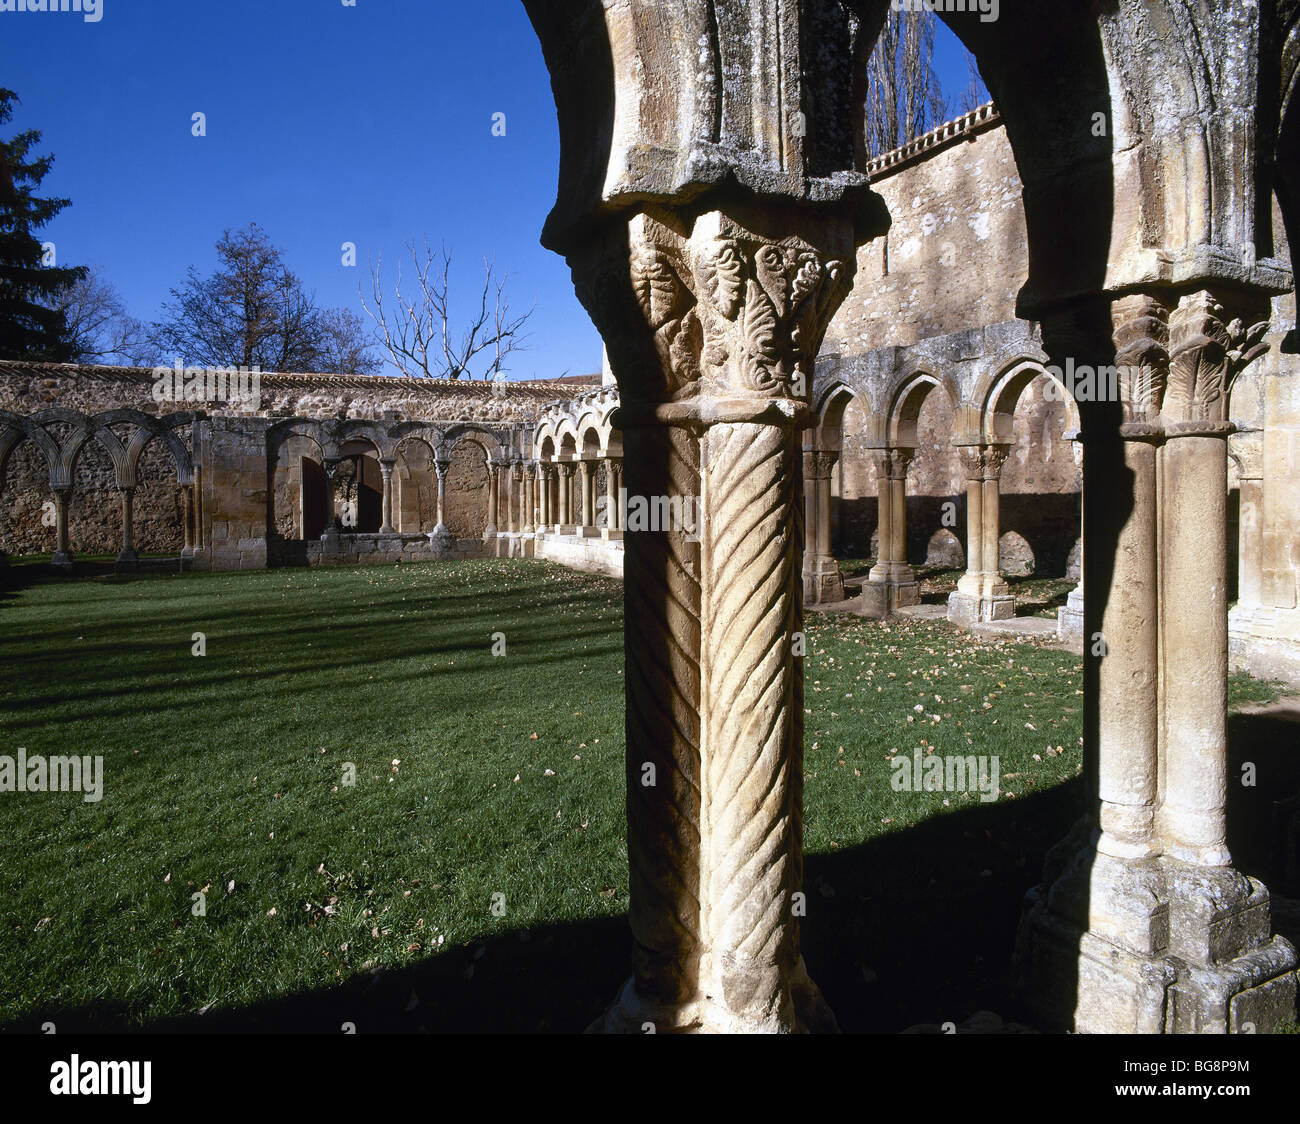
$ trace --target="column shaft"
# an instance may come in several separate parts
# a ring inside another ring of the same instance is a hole
[[[1123,441],[1123,462],[1132,482],[1133,502],[1126,515],[1124,503],[1110,503],[1111,519],[1099,532],[1115,543],[1113,575],[1098,637],[1084,637],[1088,658],[1100,660],[1098,672],[1099,710],[1097,746],[1099,818],[1102,834],[1097,847],[1102,853],[1124,858],[1145,857],[1158,851],[1153,832],[1157,787],[1158,725],[1158,599],[1156,509],[1156,450],[1153,442],[1136,439]]]
[[[1226,710],[1227,646],[1226,511],[1226,435],[1170,437],[1161,452],[1164,508],[1162,531],[1164,626],[1161,647],[1163,658],[1163,718],[1166,754],[1162,827],[1167,850],[1178,859],[1207,866],[1225,866],[1231,862],[1226,842],[1227,747]]]
[[[120,488],[122,520],[122,546],[118,556],[118,561],[131,561],[136,559],[137,555],[133,545],[133,488],[129,487]]]

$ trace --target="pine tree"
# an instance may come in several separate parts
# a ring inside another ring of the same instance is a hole
[[[69,199],[39,199],[34,193],[54,163],[51,156],[36,157],[32,151],[41,139],[40,131],[28,130],[7,141],[0,138],[0,358],[36,361],[71,362],[75,348],[59,301],[69,288],[86,275],[85,267],[62,268],[44,264],[45,249],[35,234],[69,204]],[[19,99],[13,91],[0,88],[0,125],[7,124]]]

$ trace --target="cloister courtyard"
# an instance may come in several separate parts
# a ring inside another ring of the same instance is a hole
[[[621,583],[537,560],[491,560],[171,575],[122,575],[84,562],[84,581],[55,577],[39,559],[9,566],[0,598],[3,736],[29,754],[102,754],[103,801],[68,792],[0,801],[6,910],[0,930],[0,1030],[237,1030],[580,1031],[603,1009],[625,974],[629,952],[624,760],[623,607]],[[1019,1026],[1009,980],[1020,903],[1082,801],[1082,661],[1056,644],[973,635],[940,620],[876,619],[810,611],[805,619],[804,953],[844,1031],[887,1031],[965,1023],[984,1010]],[[1230,681],[1230,751],[1266,766],[1288,746],[1273,684],[1237,673]],[[890,757],[997,755],[998,793],[897,790]],[[1285,890],[1267,834],[1266,795],[1241,787],[1229,803],[1229,842],[1243,870]],[[940,600],[957,573],[922,575],[930,597]],[[1294,923],[1275,896],[1275,925],[1284,933]],[[1026,582],[1048,612],[1053,591]]]

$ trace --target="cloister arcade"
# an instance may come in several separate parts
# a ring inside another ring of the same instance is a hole
[[[949,602],[949,618],[960,623],[1003,619],[1014,615],[1014,598],[1001,572],[999,545],[1002,539],[1000,480],[1003,466],[1016,444],[1016,409],[1023,396],[1034,386],[1045,399],[1059,403],[1057,431],[1035,433],[1035,448],[1051,450],[1053,440],[1078,434],[1079,416],[1077,401],[1046,367],[1046,356],[1037,349],[956,367],[919,359],[908,351],[892,358],[892,370],[882,372],[868,363],[823,363],[813,395],[814,424],[804,433],[805,529],[804,597],[807,603],[843,601],[845,589],[833,551],[832,511],[847,498],[842,456],[846,413],[854,406],[862,441],[853,454],[870,463],[875,490],[876,562],[863,588],[861,612],[879,616],[919,602],[919,587],[908,550],[908,470],[919,455],[930,451],[939,461],[952,460],[949,448],[959,453],[965,510],[959,537],[966,570]],[[926,451],[918,427],[923,409],[936,393],[945,407],[940,414],[951,430],[942,446]],[[940,529],[926,526],[923,540],[932,544]],[[958,505],[953,501],[947,515],[955,516]]]
[[[89,415],[62,408],[49,408],[26,416],[0,409],[0,489],[4,489],[18,462],[23,462],[24,474],[47,482],[49,500],[40,523],[52,532],[52,543],[36,542],[33,546],[50,545],[53,564],[70,567],[73,557],[71,526],[81,494],[92,484],[113,489],[118,494],[120,546],[116,561],[127,564],[136,562],[136,497],[142,490],[166,487],[163,471],[174,471],[177,503],[175,522],[180,533],[173,538],[166,526],[161,530],[183,559],[193,556],[201,514],[197,471],[191,451],[192,429],[198,414],[177,412],[161,419],[133,409],[115,409]],[[15,491],[11,478],[7,490]]]
[[[611,419],[619,401],[615,388],[603,387],[579,395],[568,402],[556,403],[542,414],[532,440],[537,463],[524,469],[535,477],[538,493],[535,503],[537,523],[522,528],[581,537],[597,537],[616,542],[622,539],[623,529],[620,497],[622,486],[622,440]]]

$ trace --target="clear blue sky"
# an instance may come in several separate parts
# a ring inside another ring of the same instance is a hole
[[[70,198],[73,203],[40,234],[57,245],[59,263],[99,266],[138,318],[152,320],[191,264],[205,275],[215,267],[214,244],[224,229],[258,221],[320,303],[360,309],[356,288],[370,285],[366,257],[384,254],[386,271],[411,237],[445,241],[455,254],[454,290],[476,301],[485,254],[510,271],[511,308],[535,306],[529,350],[512,357],[511,379],[598,372],[601,341],[575,296],[564,260],[542,249],[537,240],[557,188],[558,130],[542,53],[519,0],[358,0],[354,8],[335,0],[103,0],[103,19],[94,24],[73,13],[0,13],[0,82],[22,98],[8,133],[36,127],[56,162],[40,193]],[[941,26],[936,43],[936,65],[954,104],[967,83],[961,46]],[[357,244],[358,265],[347,269],[340,261],[344,241]],[[191,136],[193,113],[206,113],[206,138]],[[492,136],[493,113],[506,114],[506,137]]]

